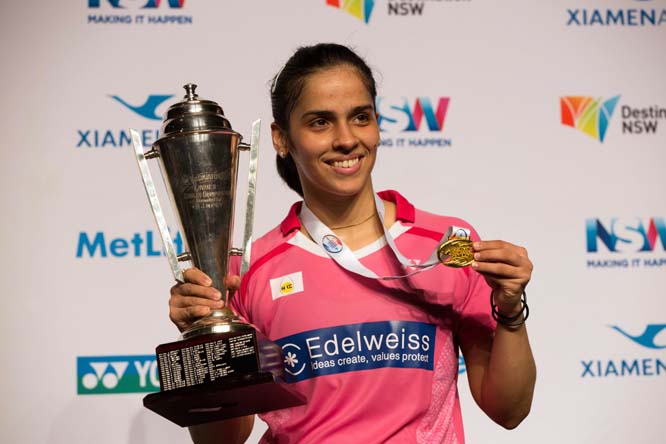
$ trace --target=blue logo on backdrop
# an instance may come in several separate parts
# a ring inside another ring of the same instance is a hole
[[[618,326],[611,326],[611,327],[636,343],[644,347],[657,350],[662,349],[666,349],[666,337],[663,345],[656,345],[656,339],[659,334],[666,329],[666,324],[648,324],[645,329],[640,335],[634,336],[625,331]]]
[[[131,146],[131,138],[129,132],[130,122],[127,128],[118,129],[108,128],[99,128],[77,129],[77,142],[75,146],[77,149],[120,148]],[[136,106],[131,104],[117,95],[108,96],[121,104],[138,115],[151,121],[157,121],[161,120],[157,109],[164,104],[165,101],[175,96],[172,95],[149,95],[143,104]],[[141,136],[143,147],[150,147],[159,137],[159,128],[138,129]]]
[[[396,98],[376,97],[376,108],[379,115],[378,124],[382,133],[381,145],[388,147],[408,147],[419,148],[423,147],[442,148],[452,147],[452,142],[450,138],[440,137],[443,132],[451,97],[434,97],[420,96],[415,98],[404,97]],[[400,137],[392,137],[396,134]]]
[[[139,1],[127,0],[88,0],[88,9],[96,12],[100,10],[114,12],[110,14],[88,14],[87,21],[90,24],[124,24],[129,25],[134,24],[138,25],[149,24],[192,24],[192,16],[186,15],[160,14],[160,10],[167,11],[178,10],[182,10],[184,6],[185,0],[143,0]],[[142,14],[133,14],[132,11],[140,11]]]
[[[567,9],[567,26],[606,27],[622,26],[635,27],[653,27],[666,25],[666,8],[650,8],[646,6],[653,0],[636,0],[636,7],[632,8],[591,8]],[[646,7],[639,7],[638,4],[645,4]]]
[[[666,257],[656,257],[666,251],[666,218],[660,217],[643,218],[631,218],[625,219],[613,218],[602,220],[594,218],[586,220],[586,238],[587,254],[594,255],[587,259],[587,268],[635,268],[639,267],[658,268],[666,266]],[[631,257],[635,252],[641,256]],[[604,253],[607,257],[598,257]]]
[[[150,95],[142,105],[138,106],[133,106],[118,96],[113,94],[111,97],[137,114],[148,119],[161,121],[162,120],[161,116],[156,113],[156,109],[164,102],[175,95]]]
[[[308,331],[283,338],[276,341],[283,348],[286,376],[286,380],[292,383],[316,377],[347,372],[390,367],[432,370],[433,366],[435,339],[436,330],[434,325],[408,321],[384,321],[378,322],[352,324]]]
[[[78,238],[76,250],[76,258],[103,258],[114,257],[118,258],[129,257],[163,257],[165,254],[161,248],[161,240],[159,235],[150,230],[143,232],[137,232],[130,236],[113,237],[107,236],[103,231],[98,231],[94,233],[80,232]],[[172,239],[176,249],[177,254],[183,254],[184,248],[181,233],[178,231]]]
[[[666,375],[666,357],[645,355],[641,357],[581,360],[582,369],[581,378],[632,377],[650,377]],[[666,349],[666,324],[648,324],[643,328],[643,332],[639,335],[627,334],[626,330],[616,325],[610,327],[635,344],[641,347],[641,351],[664,353],[660,351]],[[657,339],[661,333],[661,339]]]

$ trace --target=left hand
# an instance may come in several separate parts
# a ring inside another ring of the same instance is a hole
[[[524,290],[531,277],[533,266],[526,249],[501,240],[473,241],[474,260],[472,267],[484,276],[485,280],[493,290],[495,303],[500,313],[506,315],[512,315],[520,309],[520,301]]]

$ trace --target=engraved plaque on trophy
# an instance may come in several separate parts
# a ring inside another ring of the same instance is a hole
[[[184,100],[171,106],[166,113],[159,138],[145,154],[138,131],[130,130],[134,150],[144,184],[175,279],[182,283],[183,275],[179,262],[190,261],[212,279],[214,287],[221,291],[227,304],[229,295],[223,286],[223,278],[228,274],[230,255],[241,255],[241,276],[249,267],[250,249],[253,219],[260,122],[253,123],[251,144],[243,143],[241,135],[233,130],[222,109],[217,103],[199,98],[195,91],[196,85],[187,84]],[[227,306],[198,320],[182,334],[181,340],[157,346],[156,352],[161,391],[144,397],[145,406],[182,427],[304,404],[304,399],[283,383],[284,369],[281,348],[235,316]],[[161,171],[187,243],[189,252],[177,256],[146,160],[159,157]],[[250,150],[248,190],[243,248],[232,248],[234,211],[239,154],[241,150]]]

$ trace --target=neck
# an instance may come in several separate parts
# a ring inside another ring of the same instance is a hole
[[[365,220],[371,215],[376,213],[376,209],[374,199],[374,192],[371,185],[362,190],[362,192],[352,196],[327,196],[326,199],[315,198],[305,193],[304,199],[307,206],[323,223],[329,227],[339,227],[353,225]]]
[[[370,185],[369,192],[361,193],[355,196],[347,198],[308,199],[308,194],[305,195],[305,201],[309,209],[342,240],[352,250],[357,250],[375,241],[384,235],[382,226],[376,212],[376,207],[374,201],[374,192]],[[384,202],[386,212],[384,222],[386,227],[390,228],[395,221],[395,205],[391,202]],[[302,227],[305,234],[309,236],[311,235]],[[368,218],[371,214],[373,217]]]

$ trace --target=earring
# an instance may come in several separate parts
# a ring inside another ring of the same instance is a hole
[[[287,155],[286,151],[283,150],[279,152],[279,156],[283,159],[286,158],[286,154]]]

